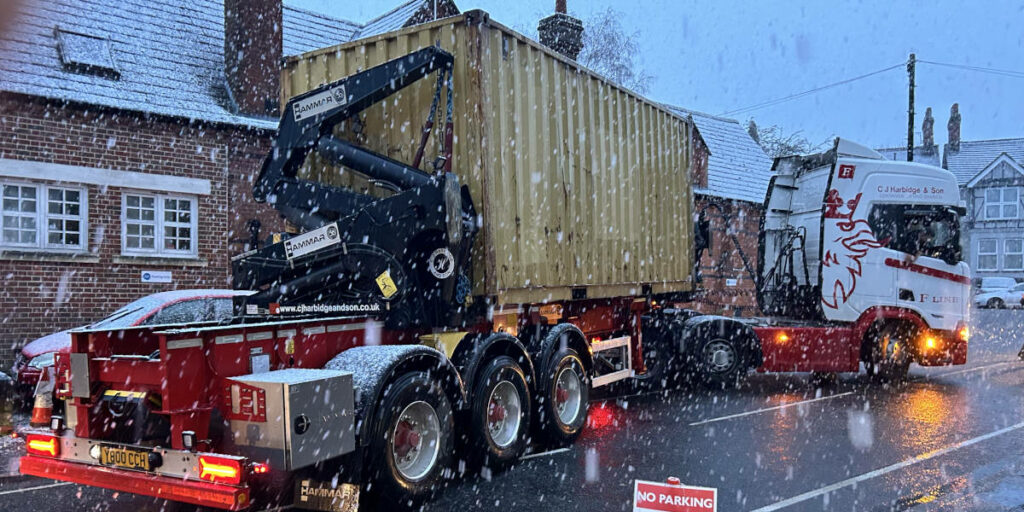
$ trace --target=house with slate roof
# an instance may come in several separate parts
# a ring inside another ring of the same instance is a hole
[[[249,228],[258,219],[264,234],[284,228],[275,211],[251,201],[250,187],[266,153],[280,113],[280,58],[459,13],[451,0],[410,0],[364,24],[293,8],[275,0],[39,0],[21,3],[0,40],[0,275],[6,276],[0,295],[0,367],[6,367],[24,342],[54,331],[86,324],[143,295],[179,288],[222,288],[230,286],[230,256],[246,250],[253,237]],[[157,283],[143,275],[164,277]]]
[[[943,166],[955,175],[961,188],[961,195],[967,205],[967,214],[962,223],[962,242],[974,277],[1010,277],[1024,280],[1024,138],[990,140],[958,141],[954,144],[946,144],[943,159]]]
[[[673,110],[683,116],[691,116],[700,135],[707,147],[707,174],[695,176],[695,211],[704,213],[710,224],[712,239],[710,248],[704,255],[698,269],[701,280],[700,291],[691,307],[706,312],[743,316],[757,313],[756,286],[745,267],[748,263],[756,275],[757,255],[761,215],[766,192],[771,176],[772,160],[737,120],[669,106]],[[747,259],[744,263],[739,250]],[[732,235],[740,242],[738,247]]]

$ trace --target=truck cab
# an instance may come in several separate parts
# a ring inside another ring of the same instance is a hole
[[[915,163],[889,161],[869,148],[838,138],[830,151],[814,155],[777,158],[766,199],[759,254],[761,284],[758,298],[765,312],[785,320],[846,325],[873,325],[877,333],[879,319],[892,318],[913,327],[914,339],[904,343],[908,356],[920,364],[961,364],[966,357],[966,341],[959,343],[960,336],[966,337],[970,291],[970,270],[962,258],[959,219],[965,212],[954,176],[944,169]],[[872,342],[866,342],[861,355],[869,362]]]

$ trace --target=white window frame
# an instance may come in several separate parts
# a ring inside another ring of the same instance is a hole
[[[1024,270],[1024,239],[1013,238],[1003,240],[1004,245],[1003,249],[1003,270]],[[1010,267],[1008,261],[1008,257],[1012,255],[1021,257],[1021,266]],[[1011,241],[1020,244],[1019,251],[1011,252],[1009,246]]]
[[[198,254],[198,196],[177,194],[155,193],[154,192],[126,190],[122,192],[121,211],[121,254],[127,256],[134,256],[168,258],[196,258]],[[150,197],[154,199],[155,217],[153,222],[155,234],[154,249],[148,249],[128,248],[127,243],[128,220],[127,213],[129,196]],[[165,200],[186,200],[190,202],[190,250],[186,251],[164,249],[165,205]]]
[[[1020,218],[1020,190],[1016,187],[994,187],[985,189],[985,220],[1010,220]],[[999,201],[990,201],[988,197],[989,191],[999,191]],[[1005,216],[1004,211],[1006,206],[1014,206],[1014,216]],[[988,209],[991,207],[997,207],[999,212],[999,216],[988,216]],[[1006,191],[1012,191],[1014,194],[1014,199],[1010,201],[1004,200]]]
[[[999,241],[996,239],[978,239],[976,267],[978,271],[995,271],[999,269]],[[981,262],[983,256],[995,256],[995,265],[992,267],[982,267]],[[982,252],[982,246],[984,242],[992,242],[994,247],[993,252]]]
[[[0,250],[14,250],[36,252],[71,254],[76,254],[88,252],[89,215],[88,192],[87,187],[59,184],[52,184],[27,181],[0,179],[0,201],[2,201],[2,188],[6,186],[29,187],[36,189],[36,209],[33,215],[18,212],[17,217],[34,217],[36,224],[36,243],[14,243],[4,242],[2,235],[2,217],[0,221]],[[51,190],[72,191],[79,192],[79,215],[49,214],[49,194]],[[49,243],[49,223],[50,219],[79,221],[78,235],[79,243],[75,245]],[[0,217],[4,214],[0,206]]]

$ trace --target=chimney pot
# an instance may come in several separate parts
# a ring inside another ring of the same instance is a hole
[[[556,4],[555,11],[556,13],[567,14],[567,0],[556,0]]]
[[[949,120],[947,124],[948,134],[948,146],[951,151],[959,151],[960,147],[961,116],[958,107],[958,103],[954,103],[951,107]]]

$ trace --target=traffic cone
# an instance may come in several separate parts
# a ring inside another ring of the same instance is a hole
[[[53,387],[50,381],[51,368],[45,368],[41,373],[39,382],[37,384],[32,415],[30,421],[31,427],[42,427],[50,425],[53,403],[52,395]]]

